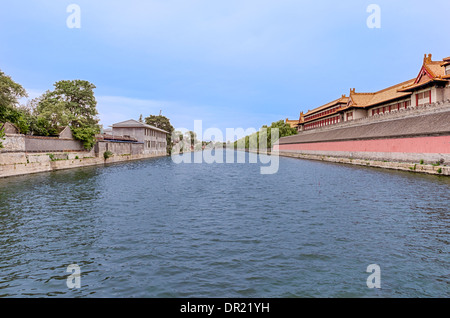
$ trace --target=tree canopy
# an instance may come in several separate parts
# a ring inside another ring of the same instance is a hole
[[[0,70],[0,124],[8,121],[17,125],[22,132],[28,130],[26,123],[21,113],[17,108],[20,98],[28,96],[24,88],[19,84],[12,80],[12,78]],[[5,136],[3,130],[0,130],[0,140]],[[1,140],[0,142],[0,148],[3,147]]]
[[[294,135],[298,133],[296,128],[291,128],[289,124],[286,123],[282,120],[272,123],[269,127],[266,125],[262,126],[260,130],[252,135],[246,136],[234,142],[235,147],[248,149],[252,146],[256,146],[259,150],[260,146],[260,138],[263,138],[267,140],[267,149],[272,148],[272,143],[275,143],[279,138],[287,136]],[[272,141],[272,129],[278,129],[278,138],[274,138]]]
[[[9,112],[15,108],[18,104],[20,98],[28,96],[24,88],[19,84],[13,81],[10,76],[7,75],[0,70],[0,121],[8,118]]]
[[[95,143],[95,134],[99,134],[100,130],[97,108],[97,102],[95,98],[93,90],[96,88],[94,84],[84,80],[64,80],[54,83],[55,89],[52,91],[48,91],[36,100],[36,105],[35,109],[37,117],[37,121],[45,122],[48,126],[47,130],[49,135],[53,135],[57,133],[58,129],[65,126],[70,126],[75,139],[82,141],[86,149],[91,149]]]

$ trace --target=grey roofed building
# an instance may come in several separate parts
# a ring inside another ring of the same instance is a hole
[[[147,128],[155,130],[168,134],[169,132],[166,131],[162,129],[160,129],[154,126],[132,119],[129,120],[117,123],[112,125],[113,129],[116,128],[126,128],[130,127],[135,128]]]
[[[138,141],[144,143],[144,153],[148,154],[152,154],[159,155],[167,153],[167,142],[166,137],[169,132],[159,128],[138,121],[133,119],[113,124],[112,127],[112,134],[115,135],[121,135],[121,136],[134,138]]]

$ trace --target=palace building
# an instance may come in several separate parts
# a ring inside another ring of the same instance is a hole
[[[450,56],[440,61],[433,61],[431,54],[425,54],[422,66],[416,78],[398,84],[373,93],[357,92],[355,88],[351,88],[349,96],[343,95],[339,98],[322,106],[316,108],[305,113],[301,112],[299,120],[297,122],[298,131],[306,131],[367,117],[376,116],[381,114],[395,112],[413,106],[417,107],[438,102],[443,102],[450,99]]]

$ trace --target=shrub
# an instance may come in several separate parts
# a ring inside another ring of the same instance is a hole
[[[4,135],[5,137],[4,130],[5,129],[0,129],[0,148],[3,148],[4,147],[1,141],[2,140],[4,140]]]
[[[113,156],[113,153],[112,152],[108,150],[109,151],[105,151],[104,154],[104,158],[105,160]]]

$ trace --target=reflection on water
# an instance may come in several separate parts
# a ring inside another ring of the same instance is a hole
[[[450,183],[449,178],[286,158],[281,158],[278,174],[260,175],[260,164],[187,164],[176,164],[168,157],[110,165],[0,179],[0,295],[6,297],[60,296],[69,297],[373,297],[449,297],[449,215]],[[371,264],[380,264],[382,289],[368,289],[366,267]],[[69,289],[66,284],[69,264],[78,264],[81,269],[81,289]]]

